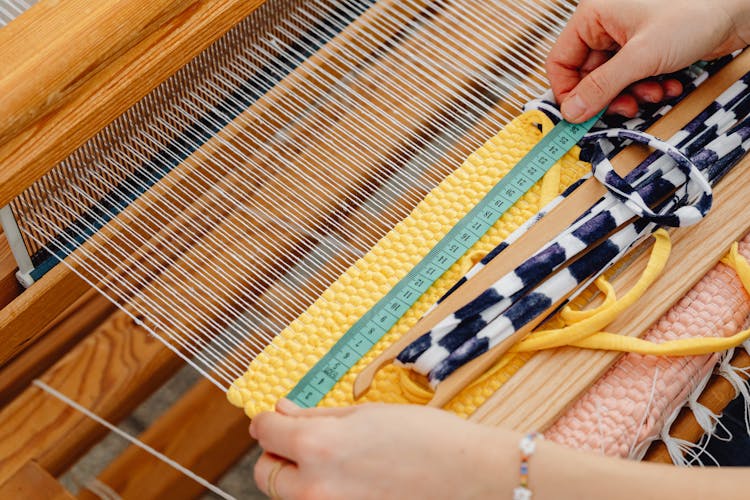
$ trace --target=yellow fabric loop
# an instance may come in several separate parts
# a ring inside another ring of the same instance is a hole
[[[743,285],[746,291],[750,292],[750,265],[746,259],[741,255],[739,253],[739,246],[736,241],[732,246],[727,256],[723,258],[721,262],[735,270]]]
[[[403,368],[398,368],[399,379],[399,383],[404,395],[409,402],[413,404],[426,404],[431,400],[434,395],[433,391],[414,380],[411,376],[411,371]]]
[[[729,337],[720,338],[706,337],[674,340],[657,344],[638,338],[629,337],[605,332],[601,332],[581,341],[571,344],[577,347],[593,349],[604,349],[612,351],[631,352],[646,355],[686,356],[693,355],[704,355],[724,351],[735,347],[750,339],[750,328]],[[729,253],[721,262],[735,270],[747,292],[750,293],[750,264],[739,252],[738,244],[734,243]]]
[[[562,342],[561,332],[565,332],[567,345],[580,348],[635,353],[645,355],[678,356],[704,355],[724,351],[735,347],[750,339],[750,329],[725,338],[705,337],[682,339],[660,343],[654,343],[643,339],[606,332],[590,333],[592,326],[611,317],[613,311],[620,312],[626,303],[631,304],[626,298],[637,299],[653,281],[660,272],[668,256],[668,249],[664,246],[668,241],[668,233],[656,234],[657,240],[647,268],[639,282],[621,301],[617,301],[613,287],[603,278],[597,279],[597,288],[607,296],[602,305],[589,311],[581,311],[565,310],[561,315],[570,326],[555,330],[550,330],[539,334],[558,335],[557,341]],[[736,242],[722,262],[736,271],[746,291],[750,292],[750,264],[740,253]],[[539,342],[535,344],[523,341],[514,349],[521,351],[545,349],[550,343]],[[579,334],[584,337],[573,340]]]
[[[558,161],[544,176],[542,180],[540,196],[540,204],[542,207],[548,204],[560,194],[560,189],[559,191],[562,171],[562,165]]]
[[[596,314],[586,317],[577,323],[562,328],[535,332],[517,344],[511,349],[515,352],[532,351],[570,345],[597,333],[607,326],[621,313],[636,302],[663,271],[671,250],[671,243],[668,232],[661,229],[653,234],[656,240],[647,266],[638,282],[620,299],[615,301],[609,306],[599,310]]]
[[[616,302],[617,298],[614,288],[610,282],[604,276],[600,276],[595,282],[596,287],[604,294],[605,298],[601,305],[595,308],[587,310],[575,310],[569,305],[564,307],[560,312],[560,316],[567,325],[571,325],[593,316],[612,306]]]
[[[713,337],[705,337],[684,339],[655,343],[639,338],[604,332],[599,333],[570,345],[582,348],[634,353],[646,355],[679,356],[702,355],[724,351],[737,346],[750,338],[750,329],[728,337],[717,338]]]

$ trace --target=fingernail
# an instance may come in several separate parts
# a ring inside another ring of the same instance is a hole
[[[277,411],[285,414],[292,413],[300,407],[290,400],[286,398],[282,398],[277,401],[276,407]]]
[[[561,107],[562,113],[566,120],[573,121],[577,120],[583,116],[586,111],[586,106],[582,99],[577,94],[568,97],[563,103]]]

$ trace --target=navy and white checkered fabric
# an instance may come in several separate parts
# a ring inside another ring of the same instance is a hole
[[[652,113],[633,120],[620,121],[614,129],[610,118],[602,122],[582,140],[583,156],[592,163],[592,174],[607,187],[608,193],[582,215],[569,227],[509,274],[501,278],[474,300],[446,318],[400,353],[397,362],[427,376],[433,388],[459,367],[505,340],[556,303],[574,298],[570,292],[582,290],[660,227],[686,226],[700,221],[710,209],[712,201],[711,189],[750,149],[750,73],[730,88],[689,124],[667,142],[641,132],[673,107],[675,102],[652,109]],[[626,145],[634,142],[643,143],[656,151],[624,178],[615,173],[609,159]],[[490,253],[448,292],[447,296],[497,256],[580,185],[581,180],[556,199]],[[692,68],[678,75],[687,91],[677,102],[730,60],[726,58],[698,70]],[[543,99],[533,104],[559,122],[559,113],[550,102]],[[584,252],[586,257],[567,263]]]

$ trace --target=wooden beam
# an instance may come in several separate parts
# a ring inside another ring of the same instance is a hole
[[[155,0],[147,2],[130,2],[126,0],[100,0],[94,3],[84,0],[68,0],[62,3],[44,0],[34,5],[0,32],[0,60],[4,61],[4,70],[0,79],[0,144],[43,116],[54,111],[73,98],[80,87],[137,44],[183,11],[187,3],[180,0]]]
[[[98,326],[114,311],[114,305],[93,289],[89,289],[83,296],[40,332],[36,341],[29,344],[29,347],[0,369],[0,407],[4,406],[30,385],[34,378],[38,377]]]
[[[60,483],[37,463],[33,461],[29,461],[22,466],[19,470],[4,482],[0,484],[0,498],[11,500],[11,499],[36,500],[73,500],[74,498]]]
[[[247,453],[254,444],[248,433],[249,420],[242,411],[229,405],[223,392],[203,378],[148,428],[139,438],[143,441],[210,482],[215,482],[234,464]],[[136,446],[130,446],[113,461],[97,478],[124,498],[156,499],[161,498],[197,498],[205,491],[201,485]],[[94,500],[99,497],[86,490],[79,492],[78,498]]]
[[[182,362],[156,339],[134,324],[132,319],[121,311],[117,311],[85,340],[79,344],[39,379],[111,422],[117,422],[123,418],[182,366]],[[77,460],[93,444],[106,434],[107,430],[33,385],[0,411],[0,483],[10,477],[30,460],[36,460],[53,475],[59,475]]]
[[[23,293],[15,298],[5,307],[0,310],[0,336],[3,340],[0,344],[0,366],[4,365],[27,347],[66,309],[83,295],[90,287],[64,265],[58,265]]]
[[[4,307],[17,297],[24,290],[16,279],[15,274],[17,267],[15,260],[12,254],[6,238],[0,230],[0,308]]]
[[[64,2],[45,0],[20,16],[0,31],[0,59],[8,72],[0,75],[0,138],[0,206],[4,206],[47,171],[181,67],[220,36],[262,4],[264,0],[158,0],[146,2],[132,2],[125,0],[71,0]]]

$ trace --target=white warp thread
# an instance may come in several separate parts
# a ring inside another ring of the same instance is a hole
[[[228,500],[235,500],[237,499],[211,483],[142,441],[110,423],[76,402],[48,385],[37,378],[33,384],[106,428],[170,466],[195,481],[222,498]]]

